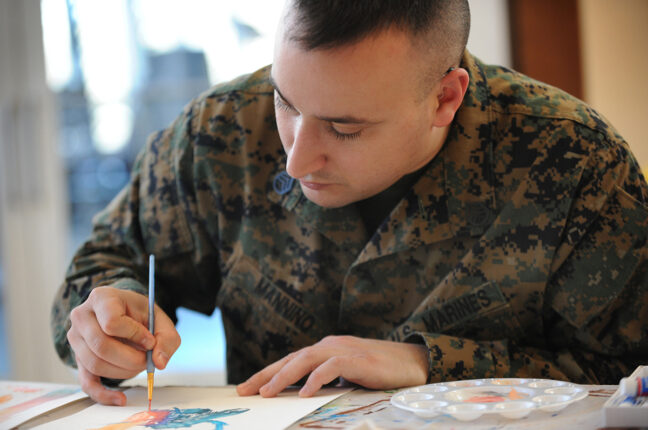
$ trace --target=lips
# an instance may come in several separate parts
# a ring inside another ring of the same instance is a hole
[[[302,186],[308,188],[315,191],[322,190],[332,185],[327,183],[310,182],[302,180],[300,180],[301,187]]]

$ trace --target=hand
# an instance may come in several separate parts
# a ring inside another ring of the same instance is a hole
[[[180,338],[170,318],[156,305],[155,310],[155,335],[148,332],[148,298],[138,293],[109,287],[96,287],[91,293],[86,301],[72,310],[70,314],[71,327],[67,334],[67,338],[75,354],[81,387],[93,400],[106,405],[126,405],[126,396],[121,392],[109,389],[102,385],[100,377],[127,379],[133,377],[146,368],[146,350],[153,350],[152,358],[156,368],[163,369],[180,344]]]
[[[288,386],[297,382],[304,376],[311,373],[298,394],[302,397],[308,397],[313,395],[324,385],[339,377],[370,389],[390,389],[425,384],[428,373],[427,349],[424,345],[411,344],[346,336],[329,336],[315,344],[292,353],[255,374],[245,382],[237,386],[237,393],[242,396],[258,394],[264,397],[273,397]]]

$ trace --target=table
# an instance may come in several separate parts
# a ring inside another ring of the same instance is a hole
[[[390,404],[390,397],[396,391],[372,391],[361,389],[355,390],[333,401],[289,427],[289,430],[318,429],[347,429],[362,430],[385,429],[499,429],[593,429],[602,428],[604,424],[603,404],[617,389],[617,385],[587,385],[589,393],[588,397],[567,407],[561,411],[553,413],[535,411],[523,419],[510,419],[493,415],[484,415],[475,421],[465,422],[458,421],[449,416],[439,416],[427,419],[420,418],[409,412],[396,408]]]
[[[496,429],[595,429],[603,427],[603,405],[618,387],[614,385],[595,386],[590,384],[588,397],[558,412],[552,413],[536,411],[524,418],[513,420],[497,416],[483,416],[477,420],[469,422],[458,421],[448,416],[439,416],[428,419],[421,418],[392,406],[389,401],[394,391],[374,391],[362,389],[356,389],[331,402],[290,426],[287,430],[322,429],[344,429],[363,430],[386,429]],[[90,399],[83,399],[40,416],[18,427],[20,429],[27,429],[77,412],[93,404]]]

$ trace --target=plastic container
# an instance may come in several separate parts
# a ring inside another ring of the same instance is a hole
[[[496,414],[511,419],[520,419],[537,410],[551,413],[562,409],[574,402],[584,399],[589,393],[585,387],[564,381],[527,378],[492,378],[458,381],[426,385],[410,388],[392,395],[391,402],[395,407],[412,412],[418,416],[427,418],[442,414],[447,414],[462,422],[474,420],[485,414]]]
[[[604,403],[604,414],[606,427],[637,427],[648,426],[648,396],[644,395],[640,396],[636,396],[638,389],[641,393],[641,387],[637,388],[637,381],[644,381],[648,376],[648,366],[640,366],[627,378],[623,378],[620,382],[619,389]]]

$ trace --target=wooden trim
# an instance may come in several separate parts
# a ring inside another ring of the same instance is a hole
[[[583,90],[578,5],[578,0],[509,0],[509,19],[511,31],[511,40],[513,63],[515,69],[533,78],[558,87],[579,98],[583,99]]]

